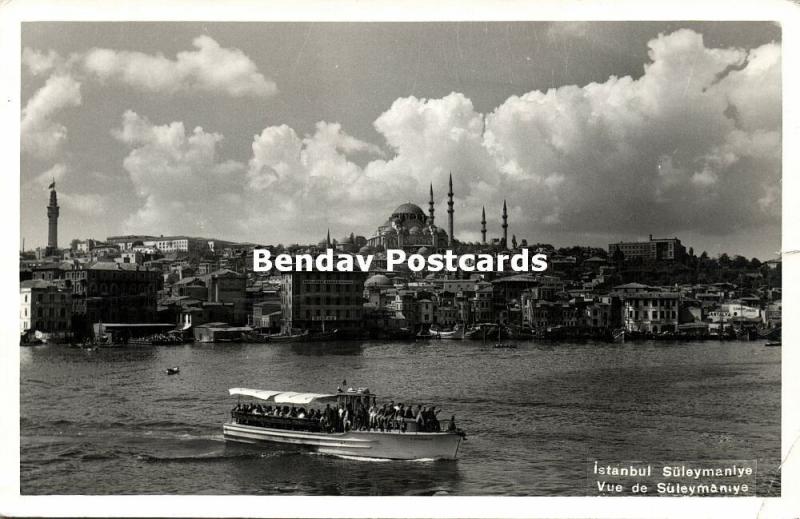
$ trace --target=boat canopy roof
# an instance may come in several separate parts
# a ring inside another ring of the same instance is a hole
[[[254,398],[279,404],[296,404],[325,403],[332,403],[336,401],[338,395],[330,394],[308,393],[254,389],[242,388],[233,388],[228,390],[230,395],[243,396]]]

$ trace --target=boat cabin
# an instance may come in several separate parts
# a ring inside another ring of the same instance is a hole
[[[371,407],[378,407],[377,397],[366,388],[350,389],[333,394],[302,393],[239,388],[229,389],[229,394],[238,396],[237,405],[230,411],[233,423],[269,428],[331,433],[351,430],[378,431],[423,432],[416,419],[397,415],[381,420],[379,426],[374,423],[368,411]]]

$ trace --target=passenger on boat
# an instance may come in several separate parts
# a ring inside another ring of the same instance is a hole
[[[455,422],[455,415],[452,415],[447,430],[449,432],[454,432],[457,430]]]
[[[372,429],[377,428],[377,415],[378,409],[374,402],[369,408],[368,415],[368,430]]]
[[[345,407],[342,417],[342,427],[345,433],[351,429],[350,411],[346,408]]]

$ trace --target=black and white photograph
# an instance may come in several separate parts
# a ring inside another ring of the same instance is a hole
[[[784,206],[784,121],[785,27],[779,19],[548,20],[544,19],[276,19],[267,12],[252,19],[25,19],[18,22],[17,79],[18,166],[5,168],[18,190],[18,270],[5,291],[18,290],[6,314],[8,362],[17,414],[2,422],[19,441],[14,466],[20,499],[51,496],[292,496],[294,516],[430,516],[439,496],[626,499],[650,498],[639,511],[645,515],[668,503],[752,503],[793,493],[781,471],[786,459],[786,369],[783,318]],[[306,496],[392,496],[424,498],[416,511],[374,502],[375,509],[306,509]],[[469,505],[457,501],[452,513],[470,517]],[[237,517],[276,512],[232,508]]]

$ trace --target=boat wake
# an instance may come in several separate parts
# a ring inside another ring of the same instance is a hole
[[[157,455],[139,454],[134,457],[140,460],[149,463],[197,463],[224,462],[236,460],[248,460],[265,459],[275,456],[275,453],[263,452],[253,452],[247,453],[243,452],[233,453],[229,453],[224,451],[194,454],[172,456],[168,455],[162,456]]]
[[[380,458],[356,456],[324,453],[316,452],[309,452],[309,454],[323,456],[328,456],[343,459],[356,461],[373,462],[383,463],[388,462],[420,463],[428,463],[437,461],[433,458],[422,458],[410,460],[403,460],[387,458]]]

